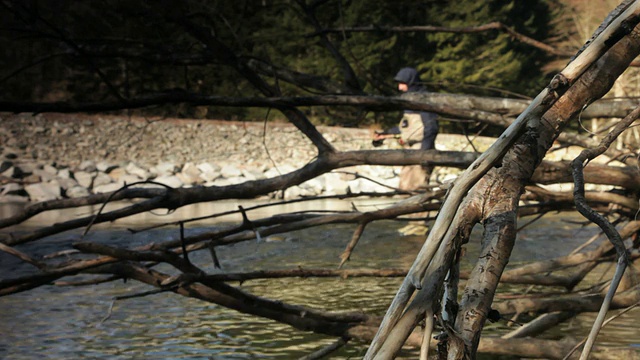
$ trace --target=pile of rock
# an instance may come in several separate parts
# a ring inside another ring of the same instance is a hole
[[[24,114],[0,114],[0,202],[26,202],[78,197],[117,190],[126,184],[150,180],[175,188],[195,186],[223,186],[274,177],[291,172],[312,160],[317,153],[309,140],[289,123],[247,123],[199,120],[174,120],[153,121],[141,118],[42,114],[35,116]],[[399,167],[361,166],[323,175],[286,190],[285,197],[290,197],[389,191],[389,188],[363,178],[343,173],[350,171],[392,187],[397,186]],[[319,127],[324,137],[340,150],[372,149],[370,131],[366,129],[352,129],[333,127]],[[442,150],[469,147],[464,138],[439,135],[437,147]],[[457,171],[455,169],[440,169],[437,175],[441,179]],[[475,147],[486,148],[490,142],[479,143],[477,139]],[[393,146],[394,141],[387,141],[388,146]]]
[[[82,197],[91,194],[112,192],[121,188],[126,184],[140,183],[148,180],[174,188],[198,186],[224,186],[273,177],[295,170],[292,166],[270,167],[260,167],[204,162],[196,164],[190,162],[180,165],[168,162],[161,162],[149,168],[145,168],[131,161],[117,165],[102,161],[96,163],[88,160],[83,162],[75,169],[62,165],[57,167],[51,164],[25,164],[15,165],[6,158],[0,165],[2,172],[0,176],[6,181],[0,187],[0,202],[11,202],[43,201],[56,199]],[[354,175],[342,173],[329,173],[285,190],[285,198],[309,196],[363,192],[382,192],[391,190],[383,186]],[[369,166],[358,169],[360,174],[385,183],[389,186],[398,186],[397,173],[392,168]],[[153,187],[157,185],[143,183],[135,186]]]
[[[258,123],[247,123],[195,120],[180,120],[150,121],[146,119],[99,116],[60,115],[44,114],[33,116],[25,114],[3,114],[0,118],[0,202],[21,202],[71,198],[114,191],[125,185],[149,180],[175,188],[195,186],[222,186],[273,177],[290,172],[309,162],[315,155],[314,147],[300,132],[289,124],[270,123],[265,127]],[[328,174],[286,190],[285,196],[290,197],[345,193],[349,191],[384,191],[388,189],[368,181],[343,174]],[[369,131],[357,129],[320,128],[327,139],[343,149],[360,149],[370,147]],[[396,174],[393,169],[382,167],[368,167],[353,169],[391,186],[397,185]]]

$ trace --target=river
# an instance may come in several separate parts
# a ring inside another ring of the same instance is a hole
[[[79,287],[62,287],[48,286],[0,298],[0,359],[295,359],[333,342],[333,338],[300,331],[270,320],[242,314],[202,301],[167,293],[112,302],[112,297],[148,291],[149,287],[132,281]],[[217,249],[223,270],[214,270],[208,252],[196,252],[191,256],[194,262],[209,272],[304,268],[335,268],[342,252],[354,229],[354,225],[333,225],[293,232],[278,241],[248,241]],[[246,281],[241,288],[258,295],[327,310],[344,310],[383,314],[401,282],[400,278],[307,279],[290,278],[286,279]],[[401,237],[396,231],[402,224],[390,220],[369,225],[346,268],[409,267],[423,240],[415,236]],[[521,232],[512,256],[511,265],[521,261],[540,260],[568,253],[597,230],[589,227],[578,229],[565,221],[567,217],[547,216]],[[177,233],[177,227],[158,228],[132,235],[125,229],[235,209],[238,203],[226,202],[221,204],[192,206],[166,216],[161,214],[140,216],[123,222],[98,226],[90,232],[87,240],[130,246],[173,238]],[[606,327],[598,338],[598,344],[627,347],[640,345],[640,312],[634,310]],[[350,201],[330,201],[311,204],[294,204],[276,209],[268,208],[249,213],[253,219],[274,212],[304,211],[310,209],[345,210],[352,206]],[[77,232],[55,235],[38,245],[26,244],[19,249],[36,254],[47,253],[78,237]],[[0,252],[0,279],[28,273],[33,269]],[[15,230],[23,230],[87,213],[89,208],[36,217]],[[586,314],[562,326],[577,336],[587,335],[593,317]],[[367,345],[353,342],[331,355],[332,359],[361,358]],[[187,227],[187,234],[200,232],[233,220],[238,216],[199,221]],[[390,200],[351,200],[357,208],[369,210]],[[478,248],[479,230],[467,248],[466,259],[472,259]],[[488,326],[487,332],[508,332],[504,322]],[[8,216],[15,208],[1,206],[0,216]],[[405,352],[400,358],[416,358],[416,352]],[[468,269],[471,262],[465,260],[462,266]]]

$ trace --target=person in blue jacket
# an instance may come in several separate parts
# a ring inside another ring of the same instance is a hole
[[[405,148],[425,150],[435,149],[435,140],[438,133],[438,129],[437,114],[428,112],[409,110],[405,110],[398,126],[377,134],[374,139],[374,144],[386,138],[399,136],[399,142]],[[404,166],[401,171],[399,188],[407,191],[414,191],[424,189],[428,186],[430,177],[434,167],[428,164],[421,165]],[[406,67],[399,70],[394,79],[397,82],[398,90],[402,92],[418,92],[427,90],[421,85],[418,72],[415,68]]]

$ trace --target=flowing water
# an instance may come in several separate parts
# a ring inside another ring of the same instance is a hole
[[[274,321],[243,314],[206,302],[169,293],[163,293],[113,302],[112,297],[148,291],[150,287],[134,282],[120,281],[81,287],[65,287],[45,286],[29,291],[0,298],[0,359],[296,359],[333,342],[333,338],[300,331]],[[293,232],[275,241],[248,241],[217,249],[223,270],[214,269],[207,251],[192,254],[193,262],[210,272],[311,268],[335,268],[355,226],[346,224],[326,226]],[[348,279],[288,278],[246,281],[240,288],[258,295],[324,310],[341,311],[359,311],[382,315],[401,282],[401,278],[354,278]],[[383,221],[368,226],[347,268],[409,267],[424,240],[415,236],[400,237],[396,230],[403,224],[391,221]],[[569,252],[596,232],[593,228],[578,229],[557,217],[548,217],[520,232],[511,262],[548,259]],[[150,224],[234,209],[237,203],[193,206],[168,216],[139,216],[126,222],[98,226],[90,232],[87,240],[131,247],[175,238],[178,232],[175,226],[155,229],[131,235],[125,228],[146,226]],[[640,345],[640,311],[631,311],[604,329],[597,344],[627,347]],[[21,245],[19,249],[40,255],[50,252],[78,237],[78,233],[64,233],[33,244]],[[249,212],[254,219],[274,211],[297,211],[309,209],[349,209],[352,203],[331,201]],[[32,268],[0,252],[0,278],[8,278],[33,272]],[[15,231],[88,213],[90,208],[45,216],[39,216]],[[354,341],[331,355],[334,359],[361,358],[367,346]],[[593,316],[582,316],[564,326],[576,336],[587,335]],[[223,222],[238,219],[228,217],[214,220],[203,220],[186,228],[187,234],[209,230]],[[472,259],[478,248],[479,228],[475,238],[467,247],[466,259]],[[384,200],[355,202],[359,208],[369,210]],[[506,325],[491,324],[487,332],[506,332]],[[7,216],[15,209],[0,206],[0,216]],[[416,352],[402,353],[401,358],[416,358]]]

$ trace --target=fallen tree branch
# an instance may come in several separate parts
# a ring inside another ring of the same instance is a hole
[[[591,208],[587,203],[584,194],[584,181],[583,172],[584,164],[603,153],[620,134],[640,116],[640,108],[637,108],[620,122],[602,141],[599,147],[594,149],[585,149],[572,162],[574,181],[574,196],[576,207],[583,216],[599,226],[613,245],[618,255],[618,261],[615,273],[608,291],[583,349],[580,359],[585,360],[587,359],[602,325],[611,302],[624,273],[629,261],[627,251],[623,241],[620,235],[613,225],[604,217]]]

